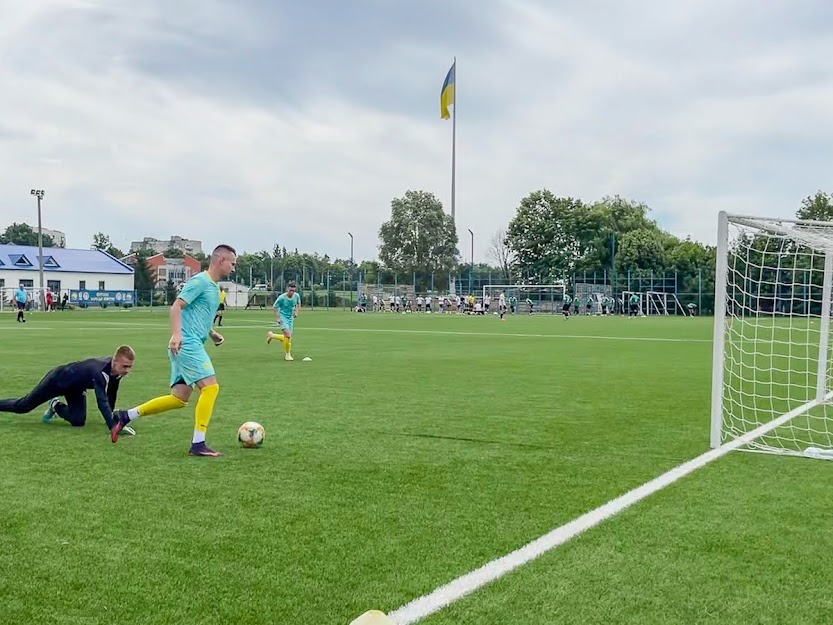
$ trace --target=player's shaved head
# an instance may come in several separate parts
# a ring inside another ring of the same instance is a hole
[[[234,248],[225,244],[221,244],[214,248],[211,257],[209,269],[209,273],[215,281],[227,279],[235,269],[237,260],[237,254]]]
[[[213,252],[211,257],[212,261],[221,257],[228,254],[236,256],[236,250],[232,247],[225,244],[221,244],[214,248]]]

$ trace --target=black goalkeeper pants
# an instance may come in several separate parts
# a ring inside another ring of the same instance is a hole
[[[84,426],[86,421],[86,395],[85,390],[68,391],[60,389],[51,373],[46,375],[30,393],[23,397],[0,400],[0,412],[8,412],[22,414],[30,412],[43,404],[56,397],[63,396],[66,403],[58,402],[55,407],[57,415],[77,427]]]

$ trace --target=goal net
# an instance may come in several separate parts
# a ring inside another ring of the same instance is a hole
[[[516,312],[528,312],[528,305],[527,300],[531,300],[533,304],[533,312],[543,312],[547,313],[560,312],[563,304],[565,289],[564,281],[551,284],[543,285],[521,285],[517,284],[507,285],[484,285],[482,298],[491,297],[490,311],[496,311],[500,294],[505,292],[507,307],[512,300],[516,302]]]
[[[711,443],[715,447],[761,428],[761,434],[742,448],[751,451],[833,459],[833,393],[830,332],[831,288],[833,281],[833,223],[768,219],[732,216],[720,213],[718,231]]]

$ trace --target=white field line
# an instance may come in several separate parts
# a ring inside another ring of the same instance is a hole
[[[500,337],[523,338],[570,339],[649,342],[688,343],[712,343],[711,339],[701,339],[662,337],[588,335],[562,334],[509,333],[503,332],[478,332],[400,329],[309,327],[304,326],[297,329],[302,332],[311,331],[404,334],[488,337],[492,339]],[[64,329],[97,331],[118,330],[132,328],[152,328],[169,331],[168,325],[160,323],[122,322],[99,322],[95,324],[87,322],[63,322],[58,326],[45,326],[35,325],[23,327],[0,326],[0,330],[29,332],[34,331],[54,331]],[[252,329],[265,331],[277,326],[264,323],[247,325],[226,325],[216,328],[221,332],[225,329]]]
[[[653,494],[732,451],[750,443],[754,440],[833,397],[832,391],[823,399],[810,402],[742,436],[719,447],[706,452],[672,469],[648,482],[585,514],[514,551],[448,583],[394,611],[388,616],[398,625],[410,625],[431,615],[563,544]]]

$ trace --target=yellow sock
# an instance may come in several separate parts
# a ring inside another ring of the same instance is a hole
[[[285,351],[286,353],[290,353],[291,349],[291,337],[284,337],[284,341]]]
[[[195,428],[192,442],[197,443],[204,442],[219,391],[219,384],[214,384],[205,387],[200,390],[200,396],[196,406],[195,415]]]
[[[170,410],[184,408],[187,404],[173,395],[167,395],[152,399],[137,408],[138,416],[147,416],[162,413]]]

